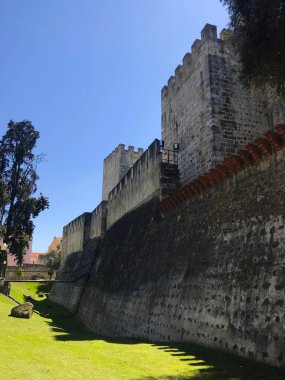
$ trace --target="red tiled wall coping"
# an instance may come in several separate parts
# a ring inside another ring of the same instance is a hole
[[[239,149],[236,153],[225,159],[222,164],[220,164],[206,172],[195,180],[184,185],[176,191],[165,198],[160,203],[160,208],[161,212],[166,213],[177,206],[180,203],[200,193],[205,189],[210,187],[232,176],[265,157],[267,157],[280,150],[281,150],[285,143],[285,124],[279,124],[275,126],[275,131],[266,131],[263,136],[256,139],[253,143],[246,145],[244,149]]]

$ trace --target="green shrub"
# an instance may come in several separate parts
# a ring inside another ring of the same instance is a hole
[[[16,273],[17,277],[20,278],[23,276],[23,268],[22,267],[18,267]]]

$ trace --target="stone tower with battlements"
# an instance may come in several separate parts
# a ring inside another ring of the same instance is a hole
[[[175,76],[171,76],[166,86],[162,90],[162,138],[165,143],[165,148],[171,149],[174,143],[180,143],[179,164],[182,183],[192,180],[219,163],[224,159],[271,128],[275,124],[285,121],[285,105],[270,105],[264,94],[245,89],[241,84],[238,77],[238,61],[232,50],[226,37],[228,31],[224,30],[217,38],[217,27],[207,23],[201,32],[201,39],[196,40],[192,46],[191,53],[187,53],[183,59],[183,64],[178,66],[175,71]]]
[[[108,200],[108,195],[111,190],[115,187],[128,171],[140,157],[143,153],[143,149],[139,147],[137,151],[135,151],[133,146],[129,146],[126,151],[124,144],[119,144],[117,148],[110,154],[104,159],[103,174],[103,179],[102,200]]]

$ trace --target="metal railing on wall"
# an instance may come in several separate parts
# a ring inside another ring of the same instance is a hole
[[[162,158],[162,162],[168,163],[171,164],[178,165],[178,151],[176,150],[161,149]]]

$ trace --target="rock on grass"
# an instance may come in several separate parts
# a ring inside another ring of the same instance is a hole
[[[22,318],[31,318],[33,313],[33,304],[29,302],[26,302],[26,303],[19,305],[11,309],[11,314],[13,317]]]

